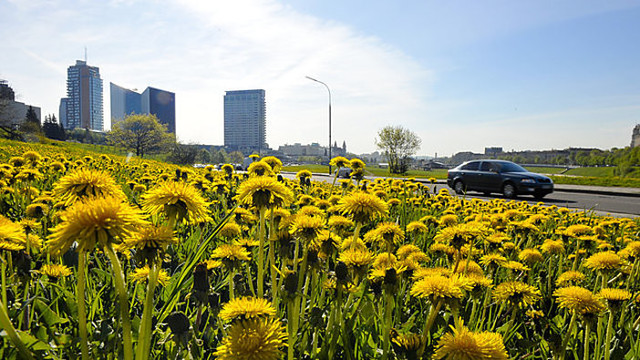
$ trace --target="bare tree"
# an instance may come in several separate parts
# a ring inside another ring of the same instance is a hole
[[[386,126],[378,132],[378,136],[375,140],[377,147],[384,152],[389,164],[390,173],[405,173],[408,168],[409,157],[414,154],[420,147],[421,143],[421,139],[413,132],[400,126]]]

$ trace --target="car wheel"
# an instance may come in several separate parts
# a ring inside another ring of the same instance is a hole
[[[503,192],[504,197],[512,199],[516,197],[517,193],[516,189],[514,185],[510,183],[507,183],[503,185],[502,194]]]
[[[453,187],[456,194],[463,194],[465,190],[465,187],[462,181],[459,180],[455,182]]]
[[[546,194],[544,193],[534,193],[534,198],[537,200],[542,200],[544,198]]]

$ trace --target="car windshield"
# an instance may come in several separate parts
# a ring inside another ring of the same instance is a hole
[[[512,163],[500,163],[501,167],[500,171],[503,172],[527,172],[529,171],[525,169],[519,165]]]

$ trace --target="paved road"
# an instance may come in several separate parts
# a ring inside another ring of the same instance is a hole
[[[557,191],[546,196],[542,201],[545,205],[555,205],[561,207],[566,207],[572,209],[592,211],[600,215],[610,214],[614,216],[631,217],[640,217],[640,198],[638,197],[587,193],[573,192]],[[487,200],[501,197],[498,195],[485,196],[481,193],[469,192],[466,197],[478,198]],[[531,196],[523,196],[518,198],[519,201],[528,201],[530,204],[539,202]],[[438,185],[447,187],[453,195],[453,190],[444,185]]]
[[[592,211],[599,215],[610,215],[618,217],[630,217],[635,218],[640,217],[640,198],[635,190],[628,191],[634,194],[620,195],[616,195],[615,193],[607,194],[605,188],[591,188],[575,186],[566,186],[566,191],[556,188],[555,192],[546,196],[542,201],[545,205],[555,205],[561,207],[566,207],[570,209]],[[481,193],[471,192],[466,195],[468,197],[489,200],[501,197],[497,194],[486,196]],[[320,181],[326,181],[334,179],[326,175],[314,174],[313,180]],[[526,201],[533,204],[539,202],[531,196],[523,196],[516,199],[519,201]],[[439,182],[437,188],[448,188],[451,194],[456,193],[445,184]],[[295,173],[282,174],[289,178],[295,178]],[[597,190],[589,192],[581,192],[580,188],[587,190]]]

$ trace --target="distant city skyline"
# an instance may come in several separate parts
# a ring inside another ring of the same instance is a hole
[[[178,122],[176,133],[179,141],[218,144],[224,143],[223,95],[229,89],[265,89],[269,112],[267,142],[272,148],[291,142],[326,144],[327,132],[327,92],[305,79],[307,75],[326,83],[332,91],[332,138],[346,140],[352,153],[375,152],[374,137],[385,125],[401,125],[417,133],[423,141],[418,155],[449,155],[461,151],[482,152],[485,147],[503,147],[505,151],[594,147],[604,149],[628,146],[632,129],[640,120],[640,2],[629,0],[605,2],[598,0],[509,0],[465,1],[407,0],[400,5],[386,1],[286,0],[240,0],[232,2],[203,2],[195,0],[169,0],[160,6],[150,0],[95,2],[48,0],[0,2],[1,39],[0,78],[9,80],[20,101],[40,106],[44,115],[58,112],[59,99],[65,96],[66,67],[88,50],[88,63],[100,67],[101,78],[129,89],[140,83],[159,89],[169,89],[180,97],[175,109]],[[109,129],[110,118],[104,117],[104,128]],[[104,104],[110,104],[109,94],[105,94]]]

